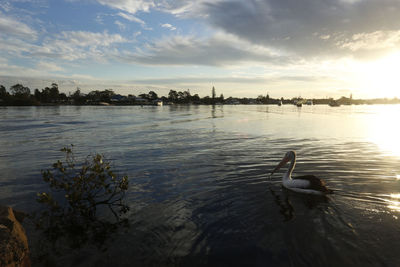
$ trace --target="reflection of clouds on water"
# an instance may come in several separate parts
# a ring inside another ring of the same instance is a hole
[[[83,157],[87,151],[99,152],[115,160],[119,170],[130,177],[130,192],[126,195],[131,205],[133,226],[110,250],[109,261],[126,261],[126,265],[184,265],[246,265],[299,266],[303,265],[358,266],[368,262],[384,262],[396,266],[400,263],[395,249],[398,243],[393,232],[400,231],[398,220],[392,219],[399,214],[400,172],[398,158],[384,155],[378,143],[372,140],[365,141],[370,134],[366,129],[373,128],[372,116],[379,113],[374,106],[344,106],[333,109],[327,106],[303,106],[299,117],[297,108],[292,105],[274,106],[175,106],[161,107],[58,107],[59,113],[56,117],[51,107],[41,108],[20,120],[16,117],[23,111],[16,108],[7,108],[7,120],[0,113],[0,168],[1,200],[14,199],[23,207],[27,207],[32,200],[42,182],[39,169],[45,169],[59,157],[58,149],[73,142]],[[283,152],[295,149],[298,153],[298,163],[295,170],[296,175],[314,174],[324,179],[335,192],[327,202],[288,192],[281,188],[281,172],[275,176],[274,193],[268,191],[268,174],[282,157]]]

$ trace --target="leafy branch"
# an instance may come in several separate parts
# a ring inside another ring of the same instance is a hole
[[[52,169],[48,170],[42,171],[43,180],[49,185],[52,193],[38,193],[37,201],[45,206],[44,210],[39,214],[35,214],[34,219],[37,229],[42,230],[45,237],[54,243],[59,240],[66,239],[72,247],[79,247],[88,242],[92,242],[101,246],[111,233],[115,231],[120,225],[127,225],[128,221],[122,216],[130,210],[124,200],[125,194],[129,185],[127,176],[119,177],[112,171],[110,162],[104,159],[104,156],[99,154],[87,157],[82,164],[77,164],[73,151],[73,145],[64,148],[60,150],[66,155],[64,161],[59,160],[52,165]],[[108,213],[112,216],[103,216]]]

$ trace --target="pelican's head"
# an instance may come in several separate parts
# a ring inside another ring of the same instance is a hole
[[[285,155],[281,161],[275,168],[271,173],[270,175],[271,175],[281,168],[283,166],[288,162],[296,158],[296,152],[294,151],[288,151]]]

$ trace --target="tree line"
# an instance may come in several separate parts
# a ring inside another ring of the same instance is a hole
[[[58,83],[52,83],[50,86],[40,90],[36,89],[32,92],[29,88],[21,84],[16,84],[11,86],[8,91],[3,85],[0,85],[0,105],[48,105],[65,104],[86,105],[103,103],[124,104],[150,104],[158,100],[166,103],[183,104],[216,104],[224,102],[224,97],[222,93],[219,98],[215,96],[215,88],[212,89],[212,97],[206,96],[202,98],[197,94],[191,94],[189,89],[184,91],[170,90],[167,96],[159,96],[156,92],[152,91],[140,94],[137,96],[130,94],[128,96],[117,94],[111,89],[99,90],[93,90],[86,94],[81,92],[80,88],[78,88],[73,92],[67,95],[59,91]]]
[[[86,94],[81,92],[79,87],[73,92],[67,95],[59,91],[58,83],[52,83],[50,86],[40,90],[36,88],[32,93],[30,89],[21,84],[16,84],[12,86],[8,90],[2,85],[0,85],[0,106],[13,105],[93,105],[101,104],[128,105],[140,105],[153,104],[157,101],[162,101],[166,104],[204,104],[208,105],[219,104],[291,104],[299,102],[304,102],[307,100],[299,97],[290,99],[278,98],[271,98],[268,93],[265,96],[261,95],[256,98],[235,98],[231,97],[225,98],[223,94],[217,96],[215,87],[212,87],[211,96],[200,97],[198,94],[191,94],[190,90],[179,91],[171,89],[167,96],[159,96],[156,92],[152,91],[140,94],[137,96],[131,94],[125,95],[121,95],[114,92],[113,89],[97,90],[93,90]],[[361,104],[399,104],[400,100],[397,98],[389,99],[385,98],[377,99],[353,99],[351,95],[350,98],[342,97],[336,100],[332,98],[316,99],[312,99],[313,104],[328,104],[334,100],[340,105]]]

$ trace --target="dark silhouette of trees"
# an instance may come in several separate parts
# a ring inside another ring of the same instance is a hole
[[[14,105],[32,105],[33,103],[32,98],[31,100],[30,90],[29,88],[24,86],[21,84],[16,84],[10,87],[10,91],[12,95],[12,97],[8,98],[8,103]]]
[[[8,92],[7,92],[5,87],[2,85],[0,85],[0,99],[4,99],[8,96]]]
[[[170,90],[167,96],[159,96],[154,90],[147,93],[140,94],[139,97],[143,98],[145,101],[137,99],[134,95],[123,96],[119,94],[115,94],[112,89],[107,89],[102,91],[96,90],[92,91],[87,94],[83,94],[79,88],[73,93],[68,96],[64,93],[60,93],[58,84],[52,83],[50,87],[45,87],[43,90],[35,89],[32,96],[30,89],[21,84],[17,84],[10,87],[8,93],[4,86],[0,85],[0,105],[35,105],[48,104],[53,105],[58,104],[93,105],[104,104],[100,102],[103,102],[116,105],[127,105],[138,104],[143,105],[156,103],[153,101],[159,99],[165,102],[180,104],[200,104],[213,105],[218,103],[225,104],[292,104],[296,101],[301,100],[301,98],[283,99],[285,98],[271,98],[268,92],[266,96],[260,95],[256,98],[237,98],[229,97],[225,100],[225,96],[221,93],[219,97],[216,97],[216,90],[214,86],[212,87],[211,96],[206,96],[202,98],[197,94],[192,95],[189,89],[182,91]],[[335,100],[344,105],[359,104],[400,104],[400,99],[396,98],[390,99],[370,99],[366,100],[360,99],[353,99],[351,94],[349,98],[345,97]],[[314,104],[328,104],[331,100],[327,98],[325,99],[312,99]]]
[[[40,91],[37,89],[34,90],[34,96],[35,100],[36,100],[43,104],[47,104],[49,103],[54,104],[67,101],[67,96],[63,93],[60,94],[57,83],[53,83],[52,82],[51,87],[46,87]]]
[[[115,94],[112,89],[108,89],[101,91],[97,90],[89,92],[88,96],[87,94],[87,100],[88,98],[89,102],[95,103],[104,102],[108,103],[111,102],[111,99]]]
[[[212,101],[213,103],[211,104],[215,104],[216,91],[214,85],[212,88]]]
[[[149,100],[154,100],[158,99],[158,97],[157,93],[153,92],[155,91],[150,91],[148,94]]]
[[[18,97],[24,97],[29,98],[30,96],[30,90],[29,88],[24,86],[21,84],[16,84],[10,87],[10,92],[11,92],[13,96]]]
[[[219,102],[223,103],[224,101],[224,96],[222,93],[219,98]]]
[[[57,102],[59,99],[59,95],[58,84],[54,83],[52,83],[50,88],[49,91],[49,97],[51,102]]]
[[[6,89],[3,85],[0,85],[0,105],[5,105],[9,102],[8,98],[9,100],[9,94]]]
[[[214,100],[208,96],[203,97],[201,101],[203,102],[202,103],[209,105],[213,104],[214,102]]]
[[[80,89],[81,88],[77,87],[76,91],[69,97],[72,98],[73,103],[79,105],[84,104],[86,101],[85,95],[82,94]]]
[[[170,90],[169,94],[168,95],[168,100],[175,103],[175,101],[176,103],[178,99],[178,95],[177,91],[173,90]]]
[[[200,104],[200,98],[198,94],[196,94],[191,97],[191,101],[195,104]]]

